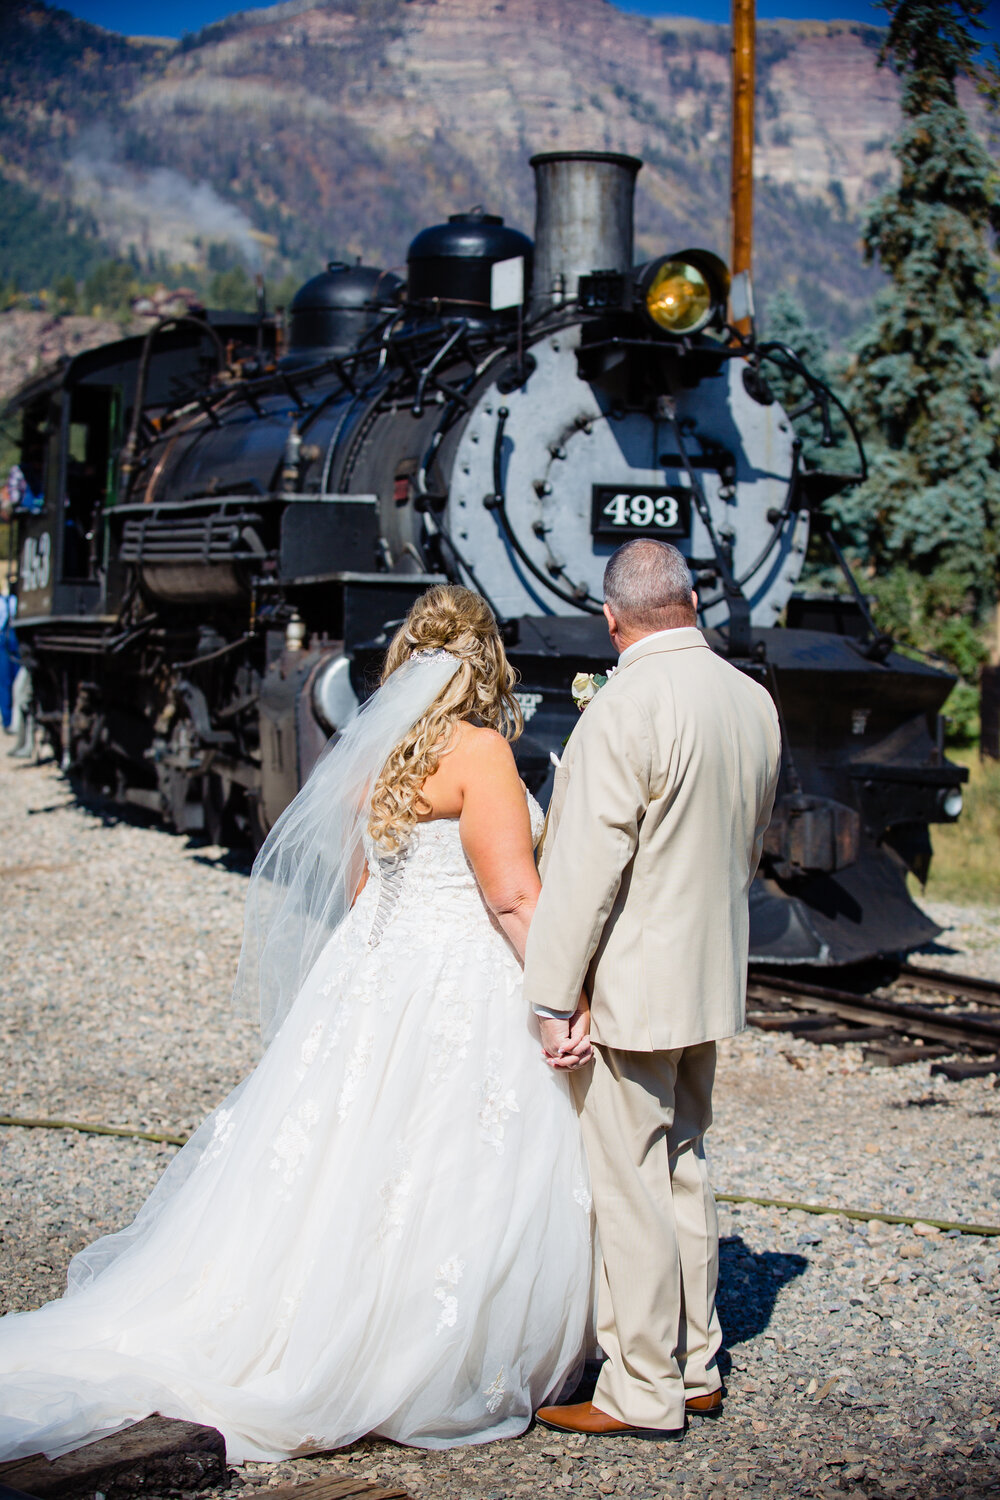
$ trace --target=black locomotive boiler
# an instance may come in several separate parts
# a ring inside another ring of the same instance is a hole
[[[952,683],[947,675],[896,653],[869,620],[862,595],[815,600],[796,594],[811,529],[824,525],[822,502],[864,473],[830,473],[808,464],[793,421],[767,386],[768,363],[795,361],[790,351],[733,334],[726,267],[707,251],[685,250],[633,266],[632,199],[637,159],[581,151],[535,157],[537,208],[534,241],[478,209],[421,232],[409,247],[406,285],[384,270],[334,263],[295,295],[283,349],[273,324],[219,314],[192,317],[80,356],[18,393],[27,502],[19,515],[19,639],[33,679],[37,718],[67,770],[92,792],[155,810],[177,830],[205,829],[214,840],[257,840],[296,792],[328,737],[345,724],[371,686],[386,632],[431,581],[462,580],[490,599],[518,670],[526,729],[517,751],[526,783],[545,796],[553,762],[577,716],[568,688],[575,671],[605,668],[612,656],[600,608],[605,558],[629,536],[667,537],[687,555],[697,579],[702,623],[714,648],[768,687],[780,708],[785,747],[781,788],[750,910],[754,961],[842,964],[924,943],[936,930],[907,894],[906,872],[926,873],[930,823],[958,816],[964,772],[943,757],[939,712]],[[801,367],[811,405],[827,421],[836,398]]]

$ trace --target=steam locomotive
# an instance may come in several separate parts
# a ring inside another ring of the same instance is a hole
[[[758,963],[844,964],[925,943],[937,930],[907,895],[906,873],[927,874],[930,823],[958,817],[964,771],[944,759],[939,712],[952,683],[948,675],[896,653],[876,628],[852,578],[849,593],[817,599],[796,593],[811,531],[826,526],[822,503],[865,472],[829,472],[809,462],[792,418],[774,397],[767,370],[794,367],[825,427],[842,406],[788,349],[737,332],[737,293],[722,262],[704,250],[682,250],[634,267],[632,199],[639,160],[612,153],[565,152],[537,155],[534,241],[479,208],[422,231],[409,246],[406,282],[381,269],[335,262],[299,290],[289,308],[287,345],[275,320],[214,312],[161,322],[146,335],[86,352],[20,390],[9,410],[20,417],[25,500],[19,513],[19,638],[33,681],[37,720],[66,769],[87,791],[155,811],[178,831],[204,830],[214,842],[257,842],[301,785],[325,742],[348,721],[372,686],[388,633],[423,589],[442,578],[467,583],[491,601],[519,675],[526,730],[516,750],[526,784],[543,797],[576,712],[568,686],[577,670],[603,670],[612,655],[600,609],[603,565],[613,548],[634,535],[671,539],[688,557],[698,585],[701,623],[713,647],[768,688],[779,707],[784,741],[783,781],[751,902],[751,954]]]

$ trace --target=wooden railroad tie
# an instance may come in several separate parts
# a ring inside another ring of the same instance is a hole
[[[319,1479],[299,1484],[243,1492],[247,1500],[254,1500],[258,1497],[264,1497],[268,1500],[351,1500],[354,1496],[361,1500],[411,1500],[406,1491],[398,1487],[385,1488],[366,1480],[331,1476],[327,1479]]]
[[[943,1003],[916,1005],[877,992],[855,993],[805,981],[799,976],[770,977],[752,970],[748,987],[748,1022],[759,1029],[792,1034],[822,1044],[865,1043],[865,1059],[879,1066],[941,1059],[957,1052],[1000,1053],[1000,1019],[982,1010],[951,1011],[954,1001],[946,998]],[[932,970],[928,980],[922,974],[915,987],[931,988],[982,1004],[997,1004],[998,985],[969,976],[955,976],[953,985],[945,985],[943,976]],[[945,1065],[948,1077],[959,1078],[1000,1072],[1000,1055],[974,1063],[953,1062]],[[912,983],[909,973],[899,980],[900,986]]]
[[[227,1465],[224,1438],[215,1428],[154,1415],[125,1429],[50,1460],[38,1454],[0,1464],[0,1500],[93,1500],[97,1493],[109,1500],[132,1500],[138,1496],[153,1497],[181,1491],[226,1487]],[[273,1500],[410,1500],[405,1489],[384,1487],[365,1479],[332,1475],[303,1483],[243,1490],[246,1500],[258,1496]]]

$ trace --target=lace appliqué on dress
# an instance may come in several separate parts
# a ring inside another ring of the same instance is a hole
[[[344,1121],[366,1075],[374,1050],[374,1036],[370,1034],[360,1036],[352,1052],[345,1071],[343,1083],[337,1101],[337,1114],[340,1121]]]
[[[296,1110],[295,1115],[286,1115],[282,1121],[273,1145],[273,1153],[270,1163],[271,1169],[280,1173],[283,1181],[290,1186],[302,1168],[303,1160],[310,1146],[309,1134],[320,1119],[320,1110],[316,1100],[307,1100]]]
[[[493,1381],[483,1392],[487,1409],[492,1414],[496,1413],[499,1409],[508,1390],[505,1377],[505,1370],[502,1366]]]
[[[383,1205],[382,1215],[376,1235],[376,1242],[381,1245],[399,1239],[402,1233],[407,1202],[412,1192],[413,1180],[410,1164],[409,1152],[402,1150],[397,1168],[383,1184],[378,1193]]]
[[[464,1274],[465,1262],[455,1257],[451,1257],[437,1268],[436,1275],[437,1286],[434,1295],[441,1306],[434,1334],[440,1334],[444,1329],[454,1327],[457,1321],[458,1311],[458,1300],[453,1290],[458,1284]]]
[[[468,989],[452,983],[438,985],[427,1027],[428,1033],[433,1040],[434,1049],[430,1076],[438,1081],[465,1062],[474,1032],[473,1000]]]
[[[220,1107],[216,1112],[211,1140],[206,1148],[203,1162],[211,1161],[221,1154],[235,1129],[234,1110]]]
[[[504,1089],[502,1074],[502,1054],[492,1053],[487,1062],[487,1072],[476,1090],[480,1105],[478,1119],[482,1135],[494,1148],[499,1156],[504,1150],[505,1122],[511,1114],[519,1113],[519,1106],[514,1088]]]

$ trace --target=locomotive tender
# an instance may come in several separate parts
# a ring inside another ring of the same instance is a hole
[[[957,817],[964,771],[944,759],[939,712],[953,679],[894,652],[872,623],[860,592],[819,601],[795,594],[811,529],[824,524],[822,501],[864,474],[817,470],[765,379],[769,362],[795,364],[793,352],[737,335],[727,320],[728,271],[707,251],[682,251],[633,267],[632,198],[639,160],[611,153],[559,152],[535,157],[537,208],[534,242],[478,208],[420,233],[409,248],[407,282],[379,269],[334,263],[295,295],[284,350],[273,321],[221,314],[185,318],[79,356],[19,392],[23,471],[41,506],[19,514],[19,636],[33,679],[37,717],[64,765],[87,790],[154,810],[179,831],[205,829],[214,841],[257,841],[300,787],[327,738],[345,724],[374,682],[386,633],[427,585],[446,578],[478,588],[493,605],[518,670],[526,730],[516,750],[526,784],[545,797],[555,756],[577,717],[568,688],[575,671],[605,669],[612,655],[600,609],[602,571],[610,551],[632,535],[670,539],[688,556],[698,584],[701,622],[714,648],[766,685],[779,705],[784,741],[783,781],[751,901],[751,952],[755,962],[843,964],[920,945],[937,931],[907,895],[906,871],[926,875],[929,823]],[[837,398],[797,365],[825,425]]]

